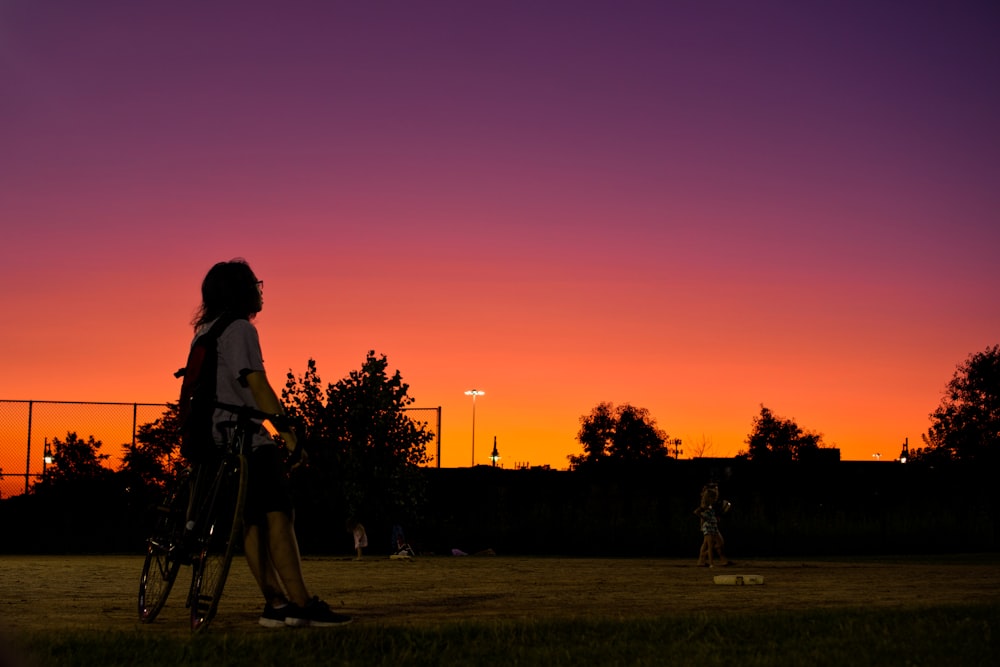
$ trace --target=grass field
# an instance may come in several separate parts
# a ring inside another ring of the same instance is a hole
[[[691,561],[663,559],[591,559],[488,557],[428,557],[399,562],[372,556],[359,562],[335,558],[306,558],[305,569],[310,586],[336,609],[356,617],[353,625],[335,629],[267,630],[255,624],[262,604],[245,565],[236,562],[219,613],[208,632],[191,637],[182,603],[188,572],[184,570],[169,603],[155,623],[143,626],[136,619],[135,598],[141,559],[133,556],[69,557],[0,557],[0,618],[11,664],[58,665],[549,665],[1000,665],[1000,555],[869,559],[849,561],[791,560],[744,561],[731,568],[696,568]],[[714,585],[713,574],[762,574],[764,586]]]

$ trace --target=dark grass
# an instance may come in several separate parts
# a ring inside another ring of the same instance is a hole
[[[15,640],[16,655],[39,667],[99,667],[161,665],[354,665],[365,667],[412,665],[543,665],[547,667],[592,665],[769,666],[804,665],[822,666],[943,665],[969,667],[1000,665],[1000,607],[1000,603],[901,610],[823,610],[795,613],[669,616],[645,620],[614,620],[511,622],[470,621],[430,627],[398,627],[361,624],[333,629],[277,630],[273,633],[221,634],[181,637],[142,632],[86,633],[32,632]]]

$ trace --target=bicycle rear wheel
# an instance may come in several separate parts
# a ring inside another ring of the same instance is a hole
[[[246,459],[241,455],[227,455],[221,464],[214,483],[206,495],[202,510],[196,519],[199,550],[195,554],[194,570],[189,599],[191,610],[191,627],[194,631],[205,629],[214,617],[222,594],[236,545],[242,542],[242,514],[246,491],[247,479]]]
[[[154,620],[165,604],[181,565],[188,556],[184,551],[182,540],[189,494],[189,475],[186,471],[179,474],[165,498],[155,509],[156,515],[153,531],[147,539],[147,551],[140,579],[138,599],[138,612],[141,623],[149,623]]]

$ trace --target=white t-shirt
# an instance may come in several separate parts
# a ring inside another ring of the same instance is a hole
[[[264,367],[258,333],[253,323],[244,319],[237,319],[230,324],[219,337],[216,393],[218,401],[234,405],[256,407],[252,392],[241,380],[249,372],[264,371]],[[213,417],[216,442],[224,446],[231,439],[236,420],[236,414],[227,410],[217,409]],[[252,447],[275,444],[264,429],[257,429],[254,433],[251,442]],[[207,332],[211,327],[214,321],[199,328],[197,335]],[[259,424],[261,420],[254,420]]]

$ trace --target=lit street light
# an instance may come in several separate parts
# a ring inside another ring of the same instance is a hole
[[[493,448],[490,458],[492,462],[493,467],[497,467],[497,461],[501,458],[498,451],[497,446],[497,439],[494,435]]]
[[[463,392],[467,395],[472,397],[472,461],[471,465],[475,467],[475,411],[476,397],[485,393],[484,391],[474,389]]]

